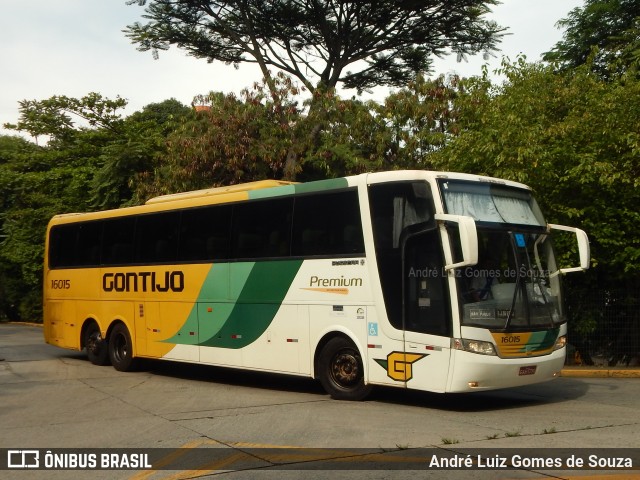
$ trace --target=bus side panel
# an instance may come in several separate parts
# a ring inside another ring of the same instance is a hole
[[[189,302],[146,302],[145,322],[146,330],[146,354],[151,357],[177,360],[198,361],[199,357],[197,345],[199,337],[198,321],[190,321],[191,317],[198,314],[194,308],[194,304]]]
[[[69,300],[48,300],[45,305],[44,319],[45,317],[44,328],[45,341],[49,344],[65,348],[80,350],[80,336],[79,332],[81,327],[76,320],[76,302]]]
[[[405,341],[407,388],[440,393],[445,393],[449,374],[451,356],[450,337],[426,334],[408,331],[405,334]]]
[[[301,347],[308,345],[308,320],[304,317],[308,317],[308,309],[302,306],[294,305],[282,305],[273,321],[266,331],[254,342],[243,349],[243,364],[246,368],[292,373],[308,373],[308,361],[301,363]],[[305,366],[301,370],[301,365]]]
[[[45,341],[56,346],[79,350],[81,345],[80,333],[84,320],[88,318],[79,299],[96,299],[99,295],[99,278],[96,274],[97,269],[63,269],[47,271],[44,283],[44,311]]]
[[[398,376],[398,362],[397,364],[398,352],[404,351],[403,331],[394,331],[386,320],[386,314],[382,321],[378,318],[377,311],[379,310],[374,307],[367,309],[367,349],[366,353],[368,368],[368,382],[377,385],[386,385],[398,387],[405,387],[404,380]],[[393,337],[388,334],[391,330],[395,334]]]

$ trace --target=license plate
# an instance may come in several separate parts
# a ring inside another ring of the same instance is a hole
[[[519,368],[519,376],[531,375],[535,374],[537,366],[524,366]]]

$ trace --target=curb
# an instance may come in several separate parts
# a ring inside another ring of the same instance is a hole
[[[640,378],[640,368],[598,368],[588,367],[586,368],[565,368],[560,372],[560,376],[565,377],[590,378]]]
[[[44,326],[43,323],[29,322],[6,322],[9,324],[18,325],[22,325],[34,327],[42,327]]]

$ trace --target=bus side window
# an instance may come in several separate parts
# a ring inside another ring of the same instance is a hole
[[[79,266],[96,266],[100,264],[100,250],[102,237],[103,225],[103,221],[93,221],[79,224],[77,251],[76,253]]]
[[[160,263],[175,262],[177,257],[178,229],[180,217],[178,212],[165,212],[163,213],[139,216],[136,227],[136,246],[135,263]]]
[[[419,234],[409,239],[406,244],[405,255],[405,328],[410,331],[445,336],[449,336],[451,329],[446,283],[446,276],[442,268],[440,240],[437,230]]]
[[[406,314],[403,310],[403,289],[417,289],[416,285],[410,285],[411,279],[405,277],[412,271],[417,271],[418,264],[403,265],[403,241],[412,230],[435,226],[433,219],[434,206],[429,185],[423,181],[374,184],[369,186],[369,197],[378,269],[387,316],[391,324],[398,329],[404,328]]]
[[[135,225],[135,217],[123,217],[104,222],[103,241],[101,259],[103,265],[124,265],[132,263],[134,250],[133,246]]]
[[[178,248],[178,261],[186,261],[201,262],[229,259],[232,205],[217,205],[215,206],[199,207],[182,211],[180,225]]]
[[[354,256],[364,254],[364,244],[357,191],[353,190],[331,192],[315,195],[303,195],[295,198],[292,255],[297,256]]]
[[[234,205],[232,234],[232,257],[240,259],[288,257],[290,253],[291,221],[294,200],[290,197],[285,197],[246,203],[239,203]]]
[[[59,225],[53,227],[50,232],[49,243],[49,268],[57,268],[75,266],[77,263],[76,257],[77,245],[77,240],[79,225]]]

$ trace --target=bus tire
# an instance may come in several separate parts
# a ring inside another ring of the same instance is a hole
[[[87,352],[87,357],[92,364],[100,366],[105,366],[109,364],[109,355],[107,342],[102,338],[100,329],[97,323],[90,321],[86,326],[83,333],[83,345]]]
[[[135,360],[133,356],[133,347],[130,334],[126,326],[122,323],[118,323],[114,327],[109,336],[108,349],[110,362],[117,371],[129,371],[134,369]]]
[[[355,401],[364,399],[371,392],[371,386],[365,384],[362,358],[357,348],[351,341],[343,337],[335,337],[328,341],[319,354],[316,376],[327,393],[334,399]]]

